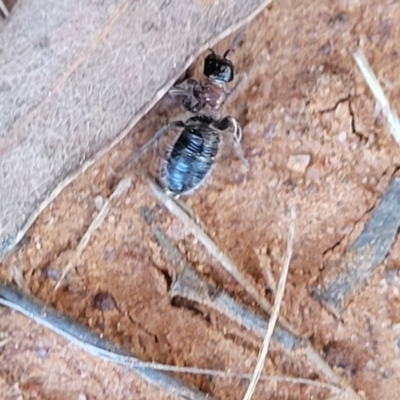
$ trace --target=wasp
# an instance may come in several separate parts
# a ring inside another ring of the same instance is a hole
[[[226,58],[231,49],[228,49],[223,56],[219,56],[212,49],[208,49],[211,53],[205,58],[203,72],[207,80],[204,84],[200,83],[193,79],[187,79],[181,84],[176,85],[169,91],[169,95],[182,97],[182,104],[186,110],[196,114],[203,110],[207,106],[213,110],[218,110],[225,101],[229,93],[226,88],[226,84],[230,82],[234,79],[234,67],[232,61]]]
[[[218,110],[225,100],[228,93],[225,85],[234,79],[234,65],[227,57],[229,50],[220,56],[211,50],[210,54],[205,58],[203,72],[208,81],[202,84],[193,79],[188,79],[181,84],[175,86],[170,90],[169,95],[182,97],[182,106],[195,115],[184,121],[177,121],[171,122],[159,130],[136,154],[137,158],[169,131],[174,130],[180,132],[171,150],[162,164],[161,172],[158,181],[167,193],[175,197],[185,194],[191,194],[201,185],[210,173],[220,149],[222,137],[228,135],[232,138],[236,152],[248,169],[248,164],[242,152],[240,144],[242,137],[242,128],[233,116],[226,116],[218,119],[210,110]]]

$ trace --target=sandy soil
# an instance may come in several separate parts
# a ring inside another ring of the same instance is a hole
[[[332,368],[368,399],[400,399],[400,240],[396,241],[389,256],[364,289],[350,300],[341,320],[337,320],[310,296],[310,289],[327,263],[339,258],[360,233],[370,214],[399,165],[400,150],[390,136],[385,120],[375,109],[375,103],[350,54],[361,45],[395,109],[400,110],[399,24],[400,4],[392,1],[304,1],[297,5],[285,0],[273,4],[249,26],[232,56],[239,75],[246,73],[246,78],[225,105],[224,112],[237,118],[244,129],[243,150],[252,168],[248,174],[233,153],[220,161],[205,184],[185,201],[206,226],[209,234],[269,300],[274,300],[260,267],[259,254],[263,254],[277,282],[285,251],[290,206],[298,210],[294,252],[281,314],[321,353]],[[163,100],[123,142],[72,184],[44,211],[30,231],[24,245],[0,267],[3,280],[16,280],[35,296],[147,360],[170,364],[248,372],[254,367],[261,340],[211,311],[183,302],[171,302],[168,290],[173,277],[172,270],[142,217],[143,206],[153,210],[155,221],[174,242],[198,272],[216,287],[223,289],[256,313],[261,312],[243,290],[159,202],[134,170],[134,183],[127,194],[115,200],[106,220],[93,235],[88,246],[57,292],[53,288],[83,234],[122,176],[122,167],[131,154],[166,121],[175,117],[171,101]],[[10,339],[0,347],[0,397],[6,399],[153,399],[170,398],[127,371],[83,353],[46,329],[7,309],[0,309],[0,339]],[[274,346],[266,362],[265,374],[322,379],[302,357]],[[182,380],[219,399],[241,399],[248,385],[246,380],[178,374]],[[254,399],[326,399],[331,395],[326,390],[284,383],[260,383]],[[309,156],[309,163],[296,162],[298,155]],[[217,50],[224,51],[232,38],[219,45]],[[144,162],[145,167],[151,170],[155,167]]]

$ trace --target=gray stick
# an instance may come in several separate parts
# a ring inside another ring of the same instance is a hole
[[[312,289],[313,295],[322,303],[338,316],[343,312],[343,303],[357,291],[363,287],[379,265],[384,261],[397,235],[398,230],[400,226],[400,178],[395,176],[390,183],[361,234],[349,249],[337,263],[327,267],[320,284]]]
[[[158,226],[152,226],[152,233],[168,259],[174,266],[179,265],[175,280],[171,288],[171,297],[180,297],[206,306],[218,312],[239,324],[246,329],[251,331],[261,338],[265,336],[266,331],[268,327],[268,317],[263,318],[252,313],[233,300],[231,297],[221,290],[210,285],[206,282],[195,272],[193,268],[184,258],[178,249]],[[290,350],[304,346],[302,339],[298,338],[283,328],[276,326],[273,338],[286,348]]]
[[[44,305],[36,299],[32,297],[21,293],[17,289],[0,282],[0,304],[13,309],[19,312],[38,323],[50,329],[83,350],[97,357],[129,368],[147,382],[181,399],[200,400],[212,400],[212,398],[205,395],[196,389],[190,387],[181,381],[165,373],[154,370],[158,366],[140,360],[133,354],[129,351],[117,345],[106,339],[101,338],[89,329],[51,307]]]

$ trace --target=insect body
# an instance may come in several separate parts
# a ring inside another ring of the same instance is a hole
[[[210,172],[219,150],[221,139],[221,134],[229,130],[233,130],[233,135],[237,149],[240,149],[239,142],[242,135],[241,129],[237,122],[231,117],[226,117],[220,120],[204,115],[200,115],[188,119],[183,125],[183,129],[175,143],[167,159],[160,179],[161,183],[167,191],[174,195],[178,195],[194,191],[204,180]],[[244,158],[239,151],[239,155]]]
[[[225,133],[230,133],[237,153],[248,169],[248,164],[243,155],[240,145],[242,130],[237,121],[232,117],[217,118],[212,110],[217,110],[226,97],[225,84],[233,80],[234,76],[234,67],[231,61],[226,58],[229,50],[222,56],[217,55],[212,49],[210,54],[205,58],[203,72],[207,79],[207,83],[201,84],[192,79],[187,79],[180,85],[176,85],[171,89],[170,94],[182,97],[182,103],[187,110],[197,114],[184,122],[180,121],[171,122],[162,128],[133,156],[132,160],[137,159],[164,136],[171,128],[181,131],[167,157],[163,162],[162,171],[159,179],[160,183],[169,194],[176,196],[193,192],[206,179],[212,168],[219,151],[222,137]]]
[[[211,118],[202,116],[190,118],[186,123],[185,127],[175,143],[166,163],[166,165],[162,179],[167,190],[174,194],[179,194],[193,190],[203,181],[210,171],[213,164],[214,159],[218,152],[220,141],[220,135],[213,130]]]

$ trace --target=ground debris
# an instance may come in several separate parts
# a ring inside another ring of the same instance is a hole
[[[292,171],[295,172],[303,174],[305,173],[306,169],[310,163],[311,159],[311,156],[307,154],[301,154],[297,155],[292,155],[290,156],[287,164],[287,168]]]
[[[397,235],[400,224],[400,177],[394,177],[390,183],[377,206],[373,212],[370,219],[357,239],[350,248],[341,258],[338,262],[328,266],[322,275],[318,285],[313,288],[313,295],[330,309],[336,313],[342,313],[345,301],[363,287],[379,265],[383,262],[389,251]]]
[[[155,386],[179,397],[194,400],[199,400],[212,399],[211,397],[205,396],[199,391],[186,385],[181,381],[161,372],[143,368],[144,363],[129,351],[99,336],[88,328],[60,313],[51,307],[47,306],[30,296],[23,294],[11,286],[0,283],[0,304],[6,306],[19,312],[59,334],[68,341],[95,356],[115,363],[124,365],[131,368],[136,374],[149,383]]]

